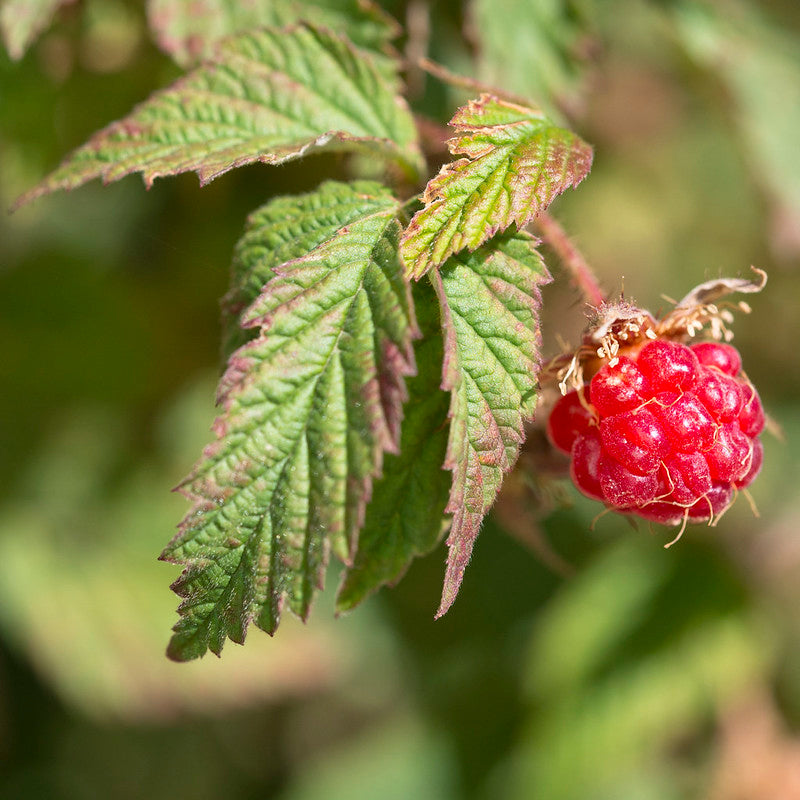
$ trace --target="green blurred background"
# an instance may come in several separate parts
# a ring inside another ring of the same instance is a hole
[[[568,119],[597,150],[590,179],[552,207],[610,290],[658,311],[703,280],[764,267],[771,281],[736,323],[736,343],[780,435],[765,434],[766,463],[752,493],[760,518],[742,497],[716,528],[693,527],[668,551],[664,530],[636,529],[610,514],[590,526],[599,508],[570,489],[524,475],[538,492],[511,492],[484,526],[459,599],[445,619],[433,622],[443,573],[444,547],[415,564],[396,590],[383,590],[346,618],[332,619],[336,567],[308,625],[287,618],[274,640],[253,629],[246,648],[228,644],[224,656],[178,666],[163,656],[178,599],[168,589],[178,570],[155,560],[186,507],[169,489],[183,477],[208,439],[220,356],[219,300],[226,290],[230,255],[247,213],[273,195],[310,189],[322,174],[346,175],[347,161],[329,156],[279,168],[253,167],[227,174],[201,191],[193,175],[159,182],[147,193],[136,178],[43,199],[0,222],[0,798],[276,798],[284,800],[505,798],[555,800],[792,800],[800,797],[800,527],[798,307],[800,303],[800,8],[795,0],[694,2],[617,0],[397,1],[383,4],[414,31],[409,50],[533,99]],[[0,55],[0,202],[6,208],[73,147],[180,72],[151,42],[142,5],[124,0],[86,0],[65,8],[25,58],[15,64]],[[556,282],[545,290],[545,348],[553,355],[583,327],[582,303],[553,259]],[[464,96],[412,70],[408,77],[414,108],[443,123]]]

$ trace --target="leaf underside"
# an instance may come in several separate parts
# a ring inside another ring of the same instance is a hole
[[[454,515],[447,542],[449,550],[441,604],[436,616],[440,617],[451,607],[461,583],[482,520],[495,500],[504,476],[515,464],[524,436],[524,424],[533,417],[537,401],[537,378],[540,366],[540,286],[551,279],[531,237],[521,233],[505,233],[473,253],[463,252],[450,258],[444,266],[430,274],[441,304],[445,342],[443,388],[451,391],[449,439],[445,466],[453,472],[447,511]]]
[[[12,60],[19,60],[35,40],[49,25],[60,6],[73,2],[73,0],[5,0],[0,7],[0,32],[7,51]]]
[[[132,114],[97,133],[46,179],[20,199],[19,204],[59,189],[71,189],[97,177],[108,183],[139,171],[149,187],[155,178],[195,171],[203,184],[236,167],[256,162],[279,163],[300,157],[313,149],[366,148],[414,173],[419,170],[420,159],[413,120],[405,102],[397,95],[398,83],[379,71],[367,55],[336,35],[303,23],[283,29],[264,29],[234,37],[222,43],[212,59],[139,105]]]
[[[167,654],[179,661],[201,656],[208,648],[219,655],[226,637],[241,644],[250,621],[271,634],[277,629],[283,605],[305,619],[316,591],[321,587],[330,550],[344,562],[351,562],[374,478],[380,474],[384,450],[397,451],[405,375],[413,373],[412,337],[416,331],[409,288],[403,277],[398,252],[397,202],[376,183],[369,194],[363,184],[350,192],[363,200],[362,214],[304,256],[278,266],[259,297],[242,316],[246,324],[259,327],[261,334],[232,355],[219,392],[223,412],[214,425],[217,438],[180,488],[195,504],[161,558],[187,567],[173,588],[184,600]],[[332,191],[329,183],[319,193]]]
[[[426,206],[415,215],[402,238],[401,249],[409,276],[419,279],[432,268],[445,262],[449,256],[463,249],[474,250],[496,234],[514,224],[520,230],[567,188],[576,186],[588,174],[592,160],[592,148],[570,131],[556,126],[540,112],[484,94],[457,111],[450,124],[459,134],[448,142],[451,153],[467,156],[445,165],[437,176],[429,182],[423,197]]]
[[[418,374],[407,381],[409,398],[405,405],[399,455],[388,454],[384,463],[382,478],[376,482],[359,540],[353,565],[346,570],[337,597],[337,612],[351,610],[369,594],[385,584],[394,584],[402,577],[413,558],[427,553],[437,545],[445,530],[445,509],[451,478],[443,468],[447,441],[448,395],[441,390],[442,341],[437,302],[430,285],[425,282],[414,286],[415,305],[422,336],[414,348]]]
[[[373,51],[376,58],[381,58],[391,40],[400,34],[398,24],[376,5],[366,0],[257,0],[245,3],[240,0],[205,0],[201,3],[188,3],[183,0],[148,0],[147,11],[149,25],[160,48],[175,59],[181,66],[188,67],[210,57],[217,42],[226,37],[264,27],[281,27],[303,21],[310,22],[333,31],[346,34],[349,40],[363,49]]]

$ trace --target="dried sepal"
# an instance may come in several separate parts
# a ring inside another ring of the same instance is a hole
[[[763,289],[767,281],[767,272],[751,266],[756,278],[751,280],[742,278],[721,278],[703,283],[693,289],[659,322],[658,331],[660,335],[672,338],[693,337],[701,331],[707,328],[711,338],[720,341],[731,341],[733,334],[728,326],[733,322],[733,310],[750,313],[750,306],[745,302],[718,304],[718,300],[732,293],[756,293]]]
[[[555,379],[563,396],[572,389],[581,389],[605,363],[613,364],[621,354],[636,354],[650,339],[659,338],[682,342],[692,339],[703,331],[712,340],[729,342],[734,337],[730,326],[734,320],[733,311],[750,312],[750,305],[743,301],[718,303],[720,299],[734,293],[756,293],[763,289],[767,281],[767,272],[752,266],[754,279],[738,278],[721,278],[705,282],[694,288],[659,320],[648,311],[623,300],[593,308],[580,345],[574,352],[562,354],[549,361],[543,369],[542,378]]]

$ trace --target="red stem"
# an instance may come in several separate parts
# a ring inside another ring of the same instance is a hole
[[[559,223],[546,212],[540,212],[536,220],[544,241],[554,250],[565,267],[570,271],[574,283],[583,294],[589,304],[598,307],[606,302],[605,296],[591,268],[579,250],[575,246]]]

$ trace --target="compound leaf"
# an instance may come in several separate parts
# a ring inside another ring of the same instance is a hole
[[[306,21],[345,35],[355,44],[372,52],[380,59],[390,41],[399,34],[399,25],[376,5],[368,0],[257,0],[245,3],[240,0],[205,0],[201,3],[188,3],[183,0],[149,0],[147,7],[148,20],[158,45],[184,67],[190,66],[212,55],[215,44],[222,38],[267,26],[278,27]]]
[[[40,33],[47,28],[59,7],[74,0],[4,0],[0,9],[0,32],[9,56],[14,60],[19,60]]]
[[[445,466],[454,471],[447,510],[454,515],[448,541],[449,552],[441,604],[436,617],[444,615],[454,601],[483,518],[495,500],[505,473],[513,467],[524,439],[524,424],[533,417],[537,400],[537,378],[540,366],[539,287],[551,279],[531,237],[521,233],[506,233],[472,253],[463,252],[450,258],[442,268],[430,274],[441,303],[445,341],[443,388],[451,390],[449,439]]]
[[[54,190],[73,188],[97,177],[107,183],[140,171],[148,187],[156,177],[195,171],[203,184],[236,167],[255,162],[279,163],[300,157],[313,148],[365,148],[395,162],[411,174],[419,169],[420,159],[413,120],[403,100],[396,93],[397,81],[391,81],[360,51],[340,37],[303,23],[284,29],[266,29],[234,37],[221,44],[213,59],[139,105],[131,115],[99,132],[67,159],[59,168],[19,201],[24,202]]]
[[[418,278],[463,248],[474,250],[498,232],[507,229],[512,223],[521,228],[547,207],[558,194],[579,183],[588,174],[592,160],[592,149],[575,134],[554,124],[541,112],[505,101],[484,93],[480,98],[459,109],[450,123],[459,134],[447,143],[452,153],[468,156],[445,165],[437,176],[428,183],[423,198],[426,206],[415,215],[403,236],[401,247],[409,276]]]
[[[427,282],[415,285],[415,306],[423,338],[415,344],[417,375],[407,382],[409,398],[405,406],[399,454],[386,456],[382,477],[375,485],[359,540],[353,565],[347,569],[337,596],[337,611],[350,610],[382,585],[395,583],[402,577],[413,558],[427,553],[436,546],[445,530],[445,509],[451,480],[449,474],[442,468],[447,442],[448,395],[440,389],[443,353],[441,331],[436,298]]]
[[[245,324],[261,328],[259,336],[233,354],[219,389],[223,412],[214,425],[217,438],[180,488],[195,504],[161,558],[187,567],[173,588],[184,600],[167,654],[179,661],[201,656],[208,647],[219,655],[226,637],[241,643],[251,621],[271,634],[276,630],[284,604],[304,619],[322,579],[331,549],[343,562],[351,561],[374,478],[381,472],[383,451],[397,451],[404,379],[414,369],[411,339],[416,331],[409,288],[402,275],[398,252],[397,202],[376,183],[371,193],[352,189],[352,196],[361,195],[363,213],[306,255],[273,268],[273,276],[243,316]],[[332,191],[327,183],[319,194]]]

